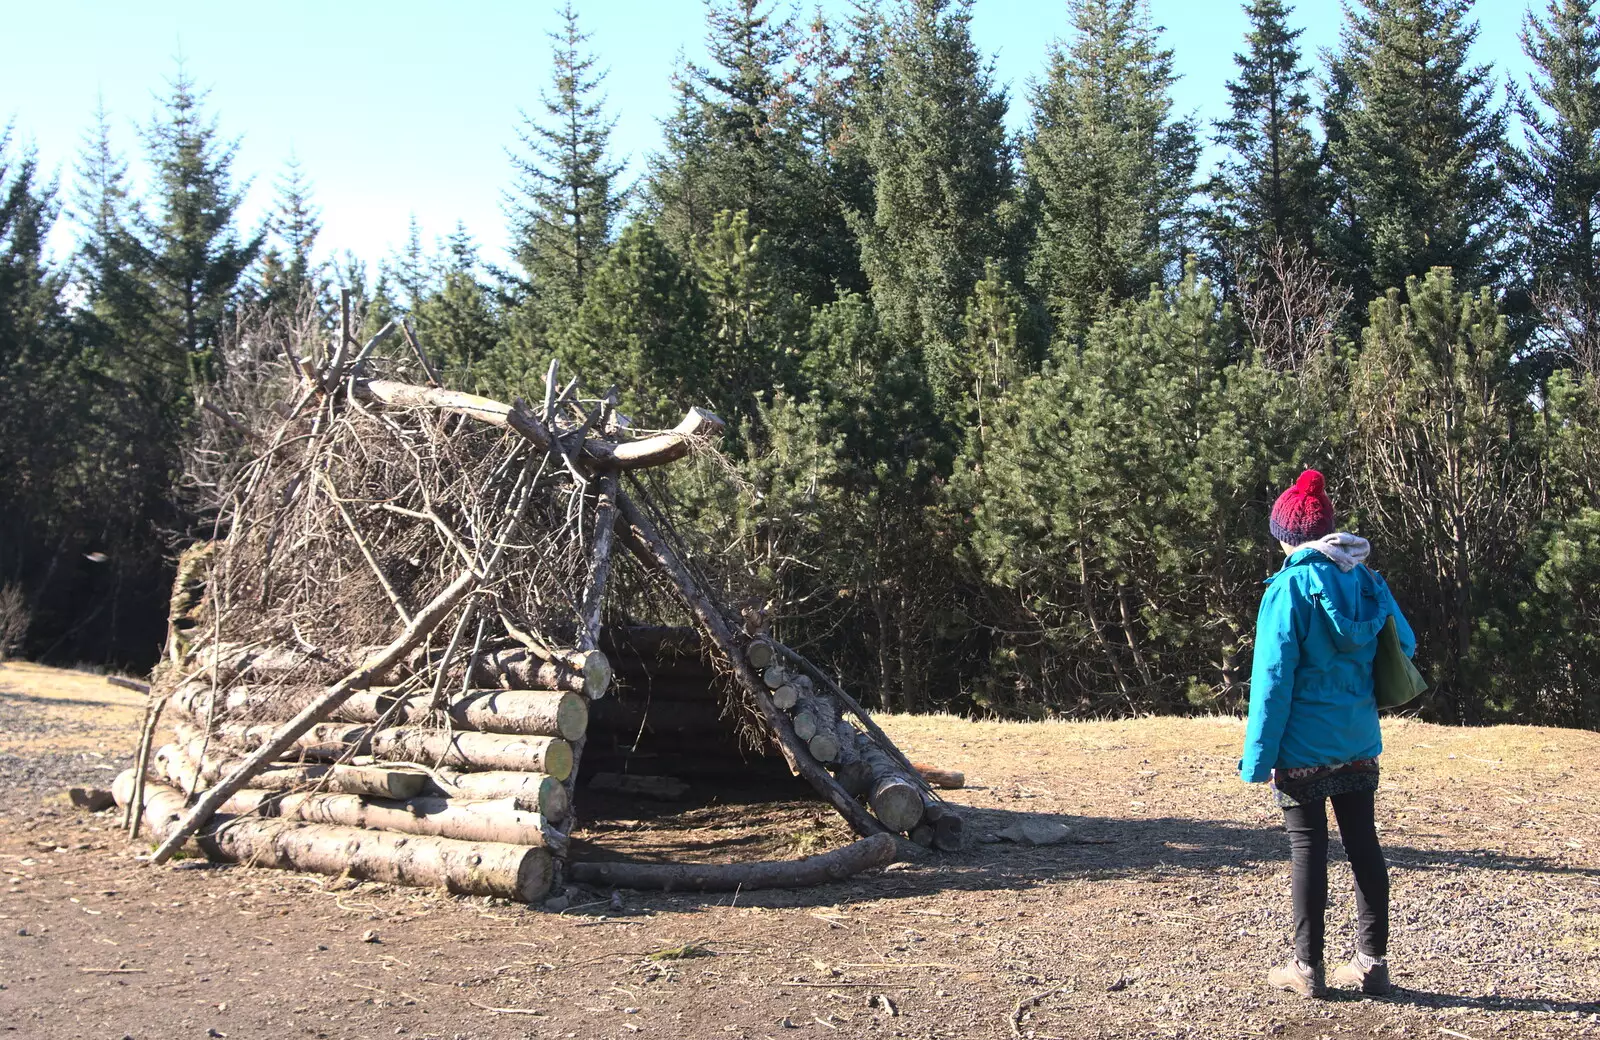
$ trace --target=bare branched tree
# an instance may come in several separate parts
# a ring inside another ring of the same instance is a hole
[[[1254,346],[1267,366],[1282,370],[1297,371],[1307,358],[1326,351],[1332,347],[1340,321],[1353,300],[1352,290],[1335,281],[1329,268],[1299,246],[1278,239],[1256,256],[1235,261],[1240,313]]]

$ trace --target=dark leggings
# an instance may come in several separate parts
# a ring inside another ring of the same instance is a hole
[[[1292,857],[1292,892],[1294,912],[1296,957],[1303,963],[1316,965],[1323,961],[1327,896],[1328,842],[1326,803],[1331,799],[1341,838],[1354,874],[1358,922],[1358,945],[1360,952],[1374,958],[1385,957],[1389,927],[1389,888],[1387,868],[1375,829],[1373,792],[1338,794],[1329,799],[1308,799],[1298,807],[1284,809],[1285,826],[1290,838]]]

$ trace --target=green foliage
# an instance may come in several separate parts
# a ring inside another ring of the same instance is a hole
[[[1513,565],[1528,534],[1538,472],[1536,445],[1523,432],[1535,427],[1526,387],[1512,375],[1509,327],[1488,289],[1458,292],[1451,272],[1437,268],[1422,279],[1408,279],[1404,299],[1398,289],[1373,302],[1361,352],[1352,369],[1351,400],[1356,424],[1352,447],[1365,531],[1382,548],[1384,567],[1418,634],[1434,702],[1454,718],[1476,722],[1489,706],[1502,648],[1514,639],[1503,627],[1527,576]]]
[[[909,348],[921,349],[935,394],[946,401],[961,391],[960,349],[964,305],[991,258],[1008,264],[1013,258],[1007,227],[1014,218],[1013,174],[1003,121],[1007,100],[971,41],[969,5],[963,0],[913,0],[890,27],[880,96],[870,113],[864,151],[874,179],[874,212],[854,217],[874,303],[887,332]]]
[[[1303,63],[1298,41],[1304,30],[1288,28],[1289,8],[1280,0],[1251,0],[1246,10],[1252,27],[1246,36],[1247,52],[1234,55],[1240,75],[1228,83],[1231,117],[1217,124],[1217,143],[1230,150],[1210,188],[1217,210],[1219,232],[1229,253],[1244,257],[1257,257],[1272,243],[1285,243],[1310,251],[1324,228],[1327,204],[1320,149],[1311,132],[1312,105],[1307,87],[1313,71]]]
[[[1031,259],[1031,275],[1061,329],[1075,335],[1119,302],[1145,293],[1177,263],[1198,151],[1191,125],[1172,116],[1172,51],[1160,48],[1145,0],[1073,0],[1069,5],[1076,35],[1071,46],[1053,49],[1048,77],[1034,90],[1034,131],[1024,150],[1030,187],[1036,197],[1038,232]]]
[[[594,276],[573,324],[553,346],[564,365],[598,389],[614,383],[621,392],[622,411],[649,426],[673,425],[681,416],[681,405],[701,402],[713,376],[710,360],[701,348],[706,322],[706,298],[692,275],[649,223],[637,222],[628,226]]]
[[[271,243],[262,251],[258,278],[260,303],[270,309],[294,311],[307,305],[324,315],[331,310],[330,286],[325,264],[316,260],[313,254],[321,228],[319,211],[312,201],[310,185],[297,160],[291,159],[278,183],[278,205],[270,221]]]
[[[601,91],[606,73],[596,70],[597,60],[582,49],[590,36],[579,29],[577,14],[570,1],[562,11],[562,29],[551,34],[551,88],[542,98],[543,121],[524,114],[517,132],[521,150],[512,156],[517,179],[509,203],[513,217],[514,255],[526,274],[537,319],[546,326],[570,322],[611,242],[613,224],[627,201],[617,182],[623,166],[612,161],[608,149],[615,120],[606,117]]]
[[[1208,284],[1191,274],[1170,295],[1158,293],[1120,308],[1092,326],[1081,349],[1068,348],[1004,400],[978,458],[958,461],[953,495],[973,513],[967,542],[972,565],[990,587],[991,609],[1002,609],[991,654],[993,671],[974,696],[996,710],[1028,710],[1029,705],[1096,713],[1120,702],[1124,707],[1173,710],[1219,695],[1236,702],[1247,675],[1247,642],[1270,552],[1260,521],[1278,488],[1323,443],[1325,414],[1306,403],[1296,382],[1241,355],[1232,315]]]
[[[1492,75],[1489,67],[1469,64],[1469,50],[1479,31],[1467,18],[1473,0],[1363,0],[1346,8],[1347,22],[1332,73],[1337,88],[1324,114],[1346,231],[1335,244],[1345,278],[1364,299],[1437,267],[1451,267],[1470,284],[1485,284],[1501,273],[1506,200],[1501,168],[1505,147],[1506,112],[1494,104]]]

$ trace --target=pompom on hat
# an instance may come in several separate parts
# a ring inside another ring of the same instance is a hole
[[[1309,469],[1302,472],[1295,484],[1278,497],[1271,512],[1269,527],[1273,536],[1281,542],[1296,546],[1321,538],[1335,532],[1333,505],[1325,490],[1325,479],[1319,471]]]

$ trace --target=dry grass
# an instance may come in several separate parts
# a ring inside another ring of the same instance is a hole
[[[889,715],[883,725],[914,759],[966,772],[968,789],[952,792],[975,840],[1028,814],[1066,821],[1073,840],[1041,849],[986,843],[820,889],[701,897],[578,891],[567,914],[375,885],[235,867],[152,870],[136,862],[105,821],[34,804],[0,803],[0,861],[13,880],[0,914],[0,1022],[38,1040],[95,1035],[407,1037],[908,1037],[1013,1040],[1013,1014],[1035,1038],[1287,1038],[1593,1038],[1600,1030],[1600,734],[1516,727],[1468,730],[1389,720],[1379,818],[1393,877],[1395,998],[1304,1001],[1266,990],[1261,977],[1288,950],[1289,912],[1286,841],[1265,791],[1236,780],[1242,722],[1222,718],[1014,724]],[[665,851],[672,841],[729,847],[764,819],[792,846],[794,815],[730,801],[686,811],[681,820],[585,820],[592,832],[612,826],[619,846]],[[75,700],[119,700],[128,723],[116,746],[132,747],[137,698],[85,677],[3,669],[4,704],[56,721],[104,710]],[[1352,912],[1348,871],[1333,863],[1329,956],[1349,950]],[[13,770],[46,758],[0,759],[0,791],[28,789]],[[658,962],[648,954],[689,943],[712,956]],[[57,693],[24,700],[14,690],[22,676]],[[73,757],[74,783],[95,777],[96,759]]]

